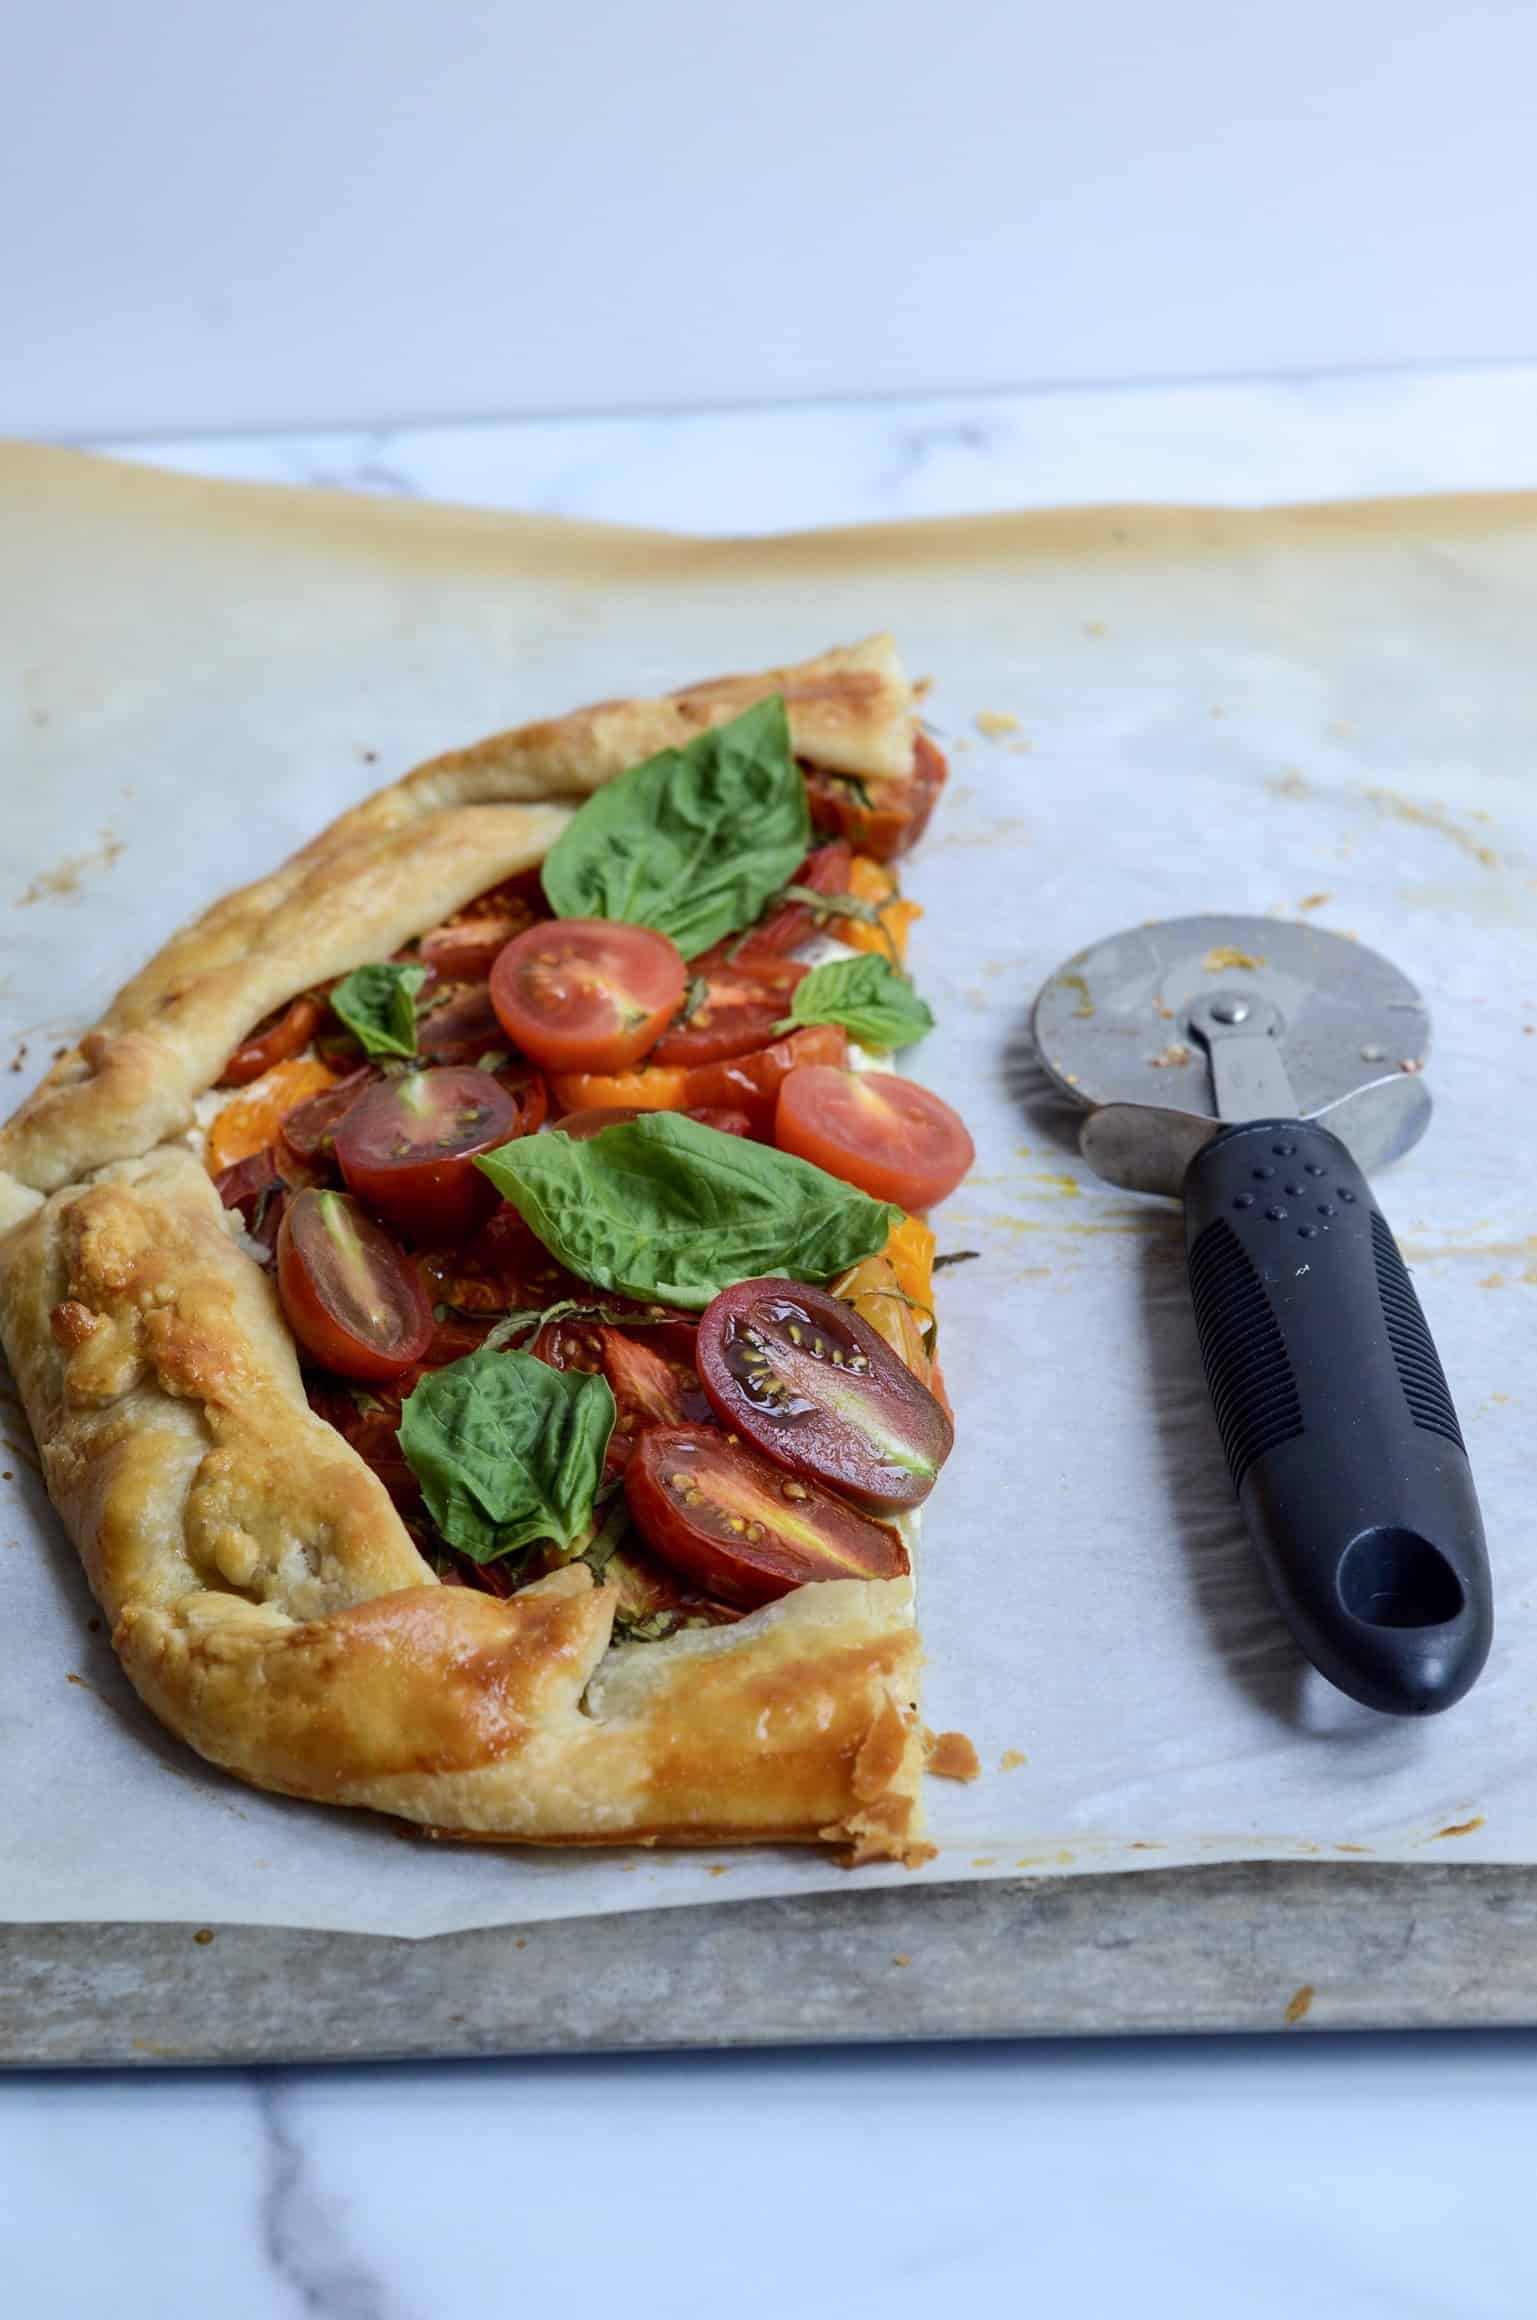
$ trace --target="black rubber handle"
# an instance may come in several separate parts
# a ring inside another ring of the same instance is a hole
[[[1241,1509],[1286,1619],[1306,1654],[1337,1687],[1377,1710],[1413,1716],[1442,1711],[1468,1692],[1486,1661],[1492,1634],[1491,1586],[1483,1525],[1463,1440],[1439,1359],[1395,1240],[1344,1144],[1317,1125],[1281,1119],[1224,1130],[1192,1160],[1184,1184],[1189,1277],[1207,1382]]]

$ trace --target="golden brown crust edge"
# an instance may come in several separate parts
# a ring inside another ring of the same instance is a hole
[[[75,1104],[33,1103],[0,1136],[0,1154],[30,1164],[24,1220],[0,1244],[0,1328],[40,1449],[50,1494],[77,1546],[128,1675],[156,1716],[213,1762],[261,1788],[396,1814],[444,1833],[546,1842],[841,1840],[856,1858],[915,1856],[921,1741],[915,1706],[919,1655],[907,1582],[837,1582],[807,1588],[736,1625],[609,1652],[614,1597],[578,1567],[504,1602],[436,1582],[364,1461],[308,1407],[275,1293],[191,1152],[171,1144],[121,1157],[111,1147],[152,1120],[173,1127],[239,1037],[291,992],[399,941],[545,850],[565,814],[541,803],[518,807],[516,829],[484,830],[484,804],[437,806],[427,829],[383,811],[430,767],[335,824],[274,878],[216,905],[121,993],[101,1032],[92,1078],[55,1083]],[[334,925],[306,942],[301,897],[342,922],[350,899],[367,927],[347,960],[314,964]],[[38,1175],[81,1174],[80,1148],[92,1152],[92,1175],[39,1200]]]

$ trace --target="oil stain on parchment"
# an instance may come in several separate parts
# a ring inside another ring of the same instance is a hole
[[[67,858],[52,868],[40,872],[18,898],[17,907],[26,907],[51,898],[72,895],[78,891],[83,880],[99,871],[110,870],[124,850],[124,842],[107,830],[102,830],[98,847],[88,852]]]

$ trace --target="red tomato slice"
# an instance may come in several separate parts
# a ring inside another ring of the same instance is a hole
[[[554,1077],[551,1090],[558,1105],[572,1111],[593,1107],[625,1107],[635,1111],[728,1109],[747,1115],[750,1133],[761,1140],[770,1137],[778,1089],[788,1072],[804,1064],[842,1065],[847,1055],[847,1035],[837,1026],[808,1026],[746,1056],[691,1067],[647,1065],[624,1074],[578,1073]]]
[[[296,1057],[309,1045],[326,1014],[326,1001],[310,994],[302,994],[269,1016],[233,1052],[216,1084],[221,1087],[235,1087],[253,1082],[278,1062]]]
[[[818,829],[835,832],[848,839],[855,851],[888,861],[908,852],[923,834],[948,775],[947,760],[926,734],[917,734],[912,777],[907,783],[878,782],[866,785],[870,802],[847,780],[817,768],[806,768],[805,778],[812,819]]]
[[[764,955],[751,965],[717,962],[704,970],[705,993],[687,1020],[668,1029],[650,1052],[649,1063],[659,1067],[696,1065],[743,1056],[771,1042],[776,1026],[788,1015],[792,992],[809,969],[800,963]]]
[[[445,980],[484,981],[502,946],[529,926],[550,916],[538,868],[513,875],[476,898],[420,939],[417,950],[421,962]]]
[[[944,1100],[913,1082],[892,1074],[807,1067],[792,1071],[779,1090],[773,1140],[783,1150],[810,1161],[881,1200],[894,1202],[910,1211],[924,1211],[950,1194],[964,1178],[975,1157],[974,1144],[962,1120]]]
[[[448,990],[441,1000],[418,1018],[418,1048],[421,1058],[431,1064],[468,1065],[477,1063],[483,1054],[507,1051],[509,1040],[492,1007],[488,986],[483,981]]]
[[[591,1289],[565,1270],[535,1238],[519,1214],[509,1205],[501,1206],[475,1238],[453,1249],[425,1251],[421,1261],[433,1299],[463,1314],[493,1318],[514,1310],[538,1309],[568,1299],[591,1299]]]
[[[574,1316],[545,1324],[531,1347],[534,1356],[554,1368],[605,1374],[615,1398],[617,1417],[608,1448],[605,1472],[611,1477],[624,1471],[640,1430],[649,1423],[713,1425],[713,1415],[694,1362],[694,1327],[681,1321],[632,1331]]]
[[[589,1108],[568,1114],[553,1123],[554,1127],[578,1141],[583,1141],[602,1132],[607,1127],[625,1123],[646,1115],[641,1108],[632,1105]],[[751,1124],[748,1114],[742,1110],[704,1106],[691,1108],[686,1115],[720,1132],[745,1137],[750,1133]]]
[[[222,1169],[213,1181],[224,1206],[238,1210],[247,1232],[272,1256],[287,1197],[287,1185],[278,1168],[270,1147]]]
[[[371,1381],[396,1378],[422,1358],[433,1334],[433,1313],[418,1269],[401,1248],[347,1194],[307,1188],[294,1196],[284,1213],[277,1244],[278,1287],[285,1313],[299,1343],[319,1364],[345,1377]]]
[[[953,1426],[935,1398],[850,1305],[815,1288],[773,1278],[740,1282],[717,1296],[700,1319],[697,1349],[699,1375],[720,1425],[799,1477],[818,1480],[873,1511],[894,1511],[919,1504],[929,1495],[953,1444]]]
[[[562,1070],[611,1070],[631,1065],[650,1049],[682,1003],[688,974],[680,952],[668,938],[652,930],[613,921],[569,919],[531,927],[503,948],[492,971],[489,991],[495,1012],[512,1042],[547,1068]]]
[[[810,904],[791,900],[777,905],[741,938],[714,949],[695,962],[694,972],[706,972],[719,953],[734,952],[736,964],[743,967],[760,963],[764,958],[791,953],[821,929],[819,915]],[[839,838],[815,847],[794,875],[791,883],[831,896],[848,892],[852,849],[846,840]]]
[[[626,1467],[625,1490],[631,1516],[646,1542],[660,1558],[723,1600],[753,1609],[813,1580],[898,1577],[910,1568],[906,1548],[897,1532],[853,1508],[814,1482],[791,1476],[725,1435],[689,1427],[648,1426],[642,1433]]]
[[[345,1114],[369,1086],[378,1082],[380,1075],[374,1066],[367,1064],[285,1114],[279,1133],[279,1154],[285,1162],[295,1164],[294,1171],[301,1179],[310,1171],[327,1167],[334,1157],[334,1132]]]
[[[409,1238],[440,1242],[464,1238],[487,1220],[500,1201],[495,1187],[474,1165],[474,1157],[510,1140],[520,1132],[518,1104],[491,1074],[472,1068],[445,1066],[378,1081],[349,1107],[335,1131],[336,1158],[349,1189],[386,1223]]]
[[[386,1385],[361,1397],[378,1405],[372,1408],[361,1407],[351,1388],[320,1376],[306,1380],[309,1405],[344,1437],[383,1483],[398,1511],[408,1518],[423,1514],[421,1492],[414,1473],[400,1450],[398,1439],[402,1395],[399,1387]]]

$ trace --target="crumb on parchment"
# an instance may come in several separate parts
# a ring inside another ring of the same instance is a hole
[[[973,1781],[980,1776],[981,1766],[976,1748],[968,1736],[958,1731],[949,1731],[933,1736],[928,1745],[925,1769],[932,1775],[964,1783]]]
[[[1305,2017],[1312,2005],[1315,1994],[1315,1985],[1305,1983],[1299,1986],[1288,2001],[1284,2010],[1284,2019],[1290,2026],[1298,2023]]]
[[[1005,1772],[1014,1770],[1029,1763],[1025,1752],[1014,1748],[1008,1748],[1000,1756],[998,1769]]]
[[[975,713],[974,722],[977,730],[987,738],[996,739],[1020,732],[1020,720],[1011,713],[991,710],[983,710]]]
[[[1150,1067],[1159,1069],[1184,1067],[1192,1061],[1192,1050],[1185,1042],[1172,1042],[1161,1051],[1146,1058]]]

